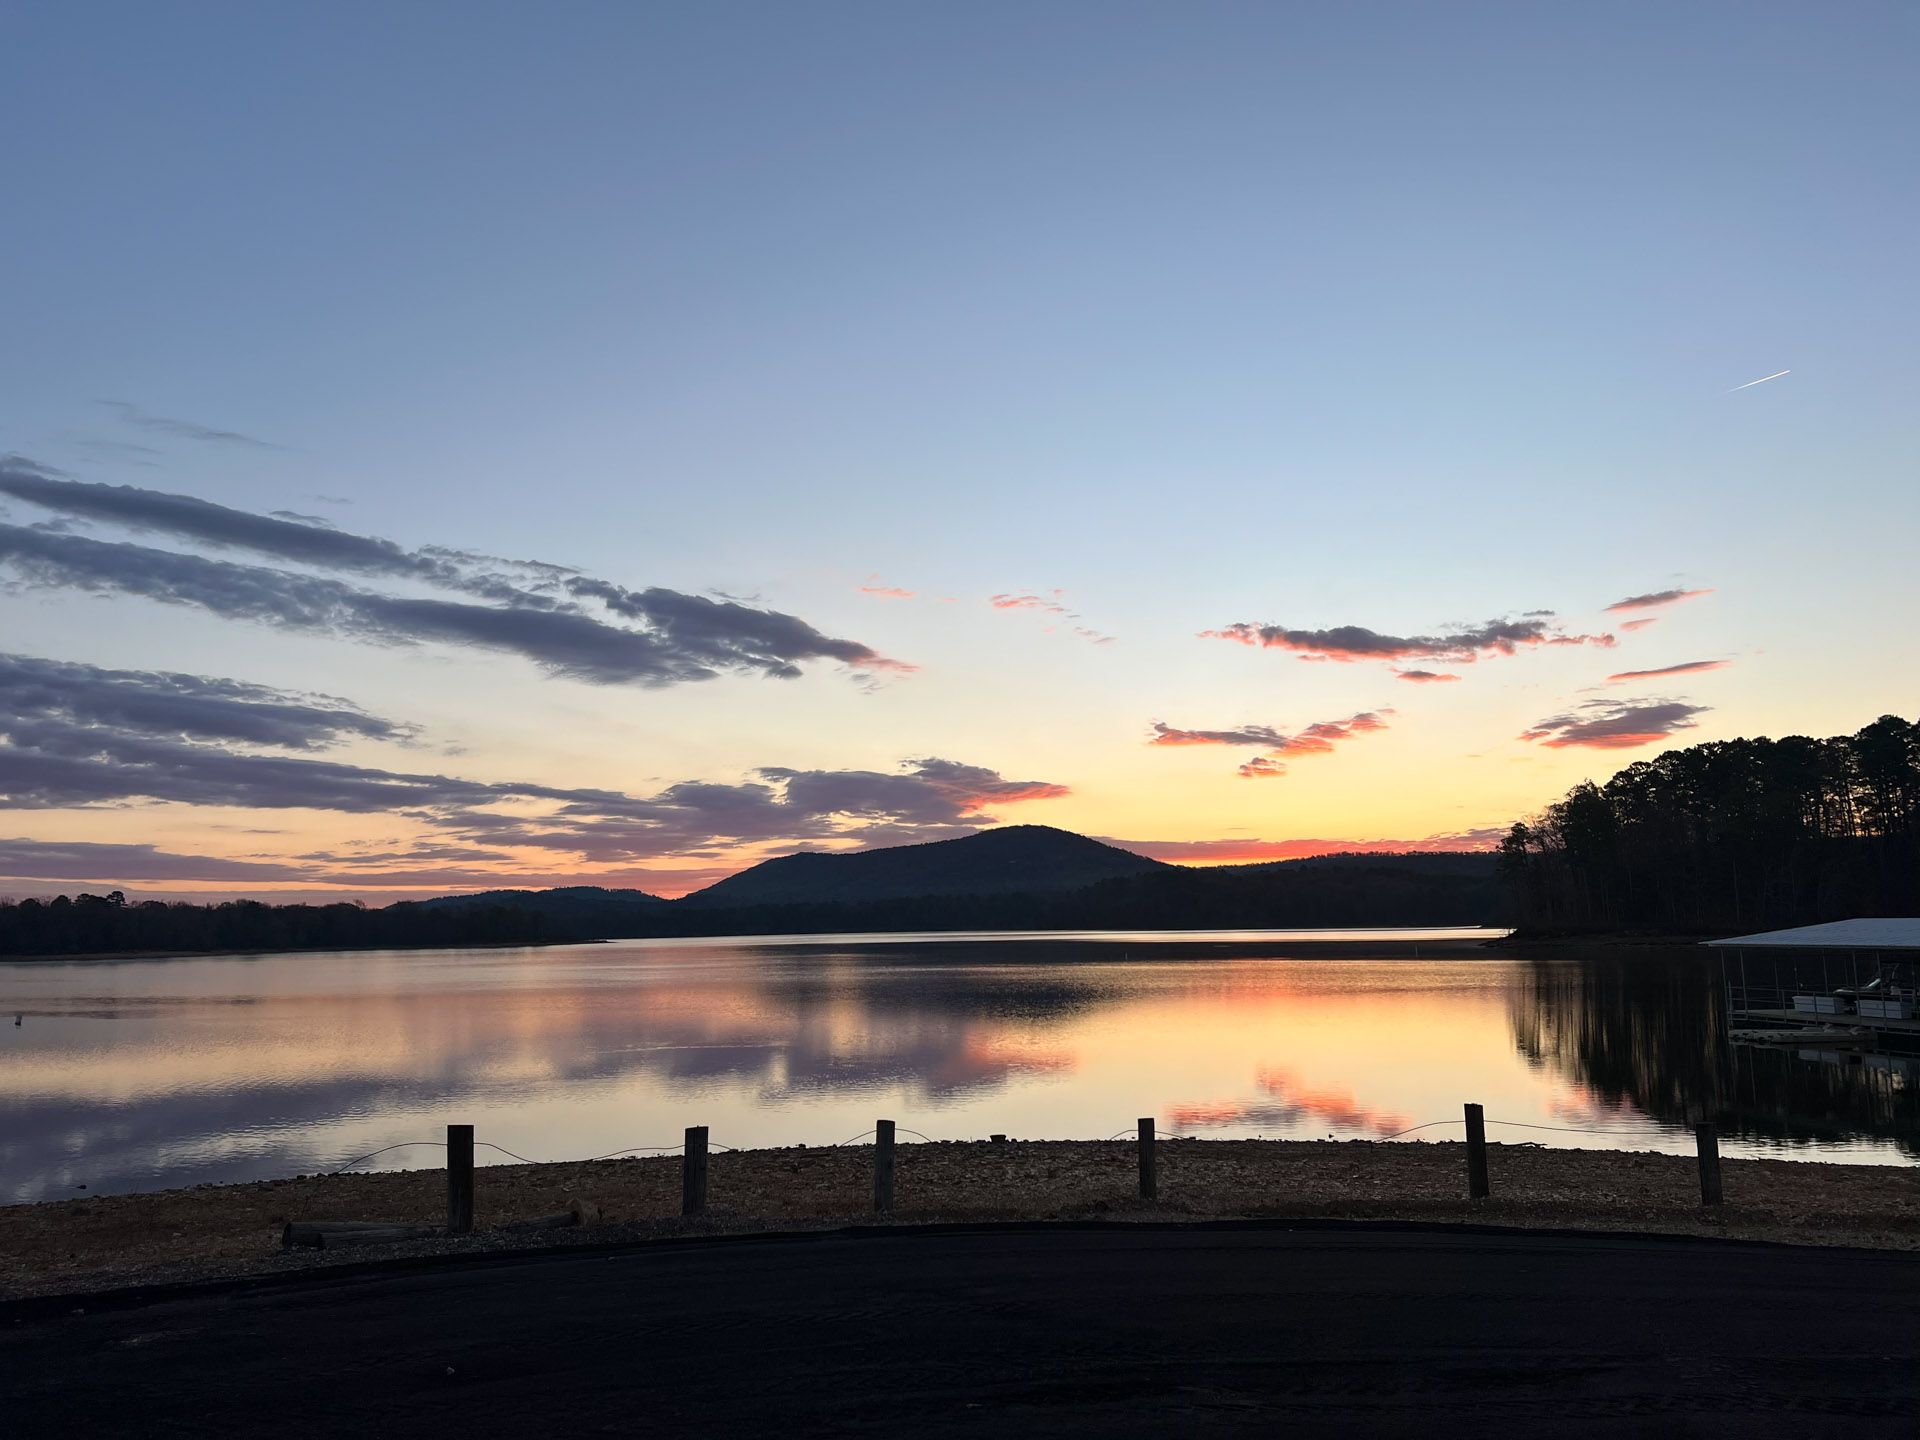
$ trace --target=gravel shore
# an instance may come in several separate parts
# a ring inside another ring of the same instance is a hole
[[[1158,1149],[1159,1200],[1138,1200],[1133,1142],[1016,1141],[900,1145],[894,1223],[1053,1219],[1147,1220],[1246,1217],[1385,1219],[1701,1235],[1808,1244],[1920,1250],[1920,1168],[1733,1159],[1724,1162],[1725,1205],[1710,1210],[1699,1203],[1695,1163],[1686,1156],[1490,1145],[1491,1199],[1466,1200],[1464,1146],[1457,1143],[1162,1141]],[[680,1219],[680,1160],[674,1156],[563,1164],[487,1166],[476,1172],[476,1235],[324,1251],[281,1253],[280,1231],[288,1221],[444,1222],[445,1178],[439,1170],[320,1176],[0,1208],[0,1298],[79,1292],[142,1284],[267,1273],[401,1256],[870,1223],[872,1147],[717,1152],[711,1160],[711,1215],[695,1223]],[[553,1231],[502,1230],[504,1223],[563,1210],[576,1198],[599,1207],[600,1224]]]

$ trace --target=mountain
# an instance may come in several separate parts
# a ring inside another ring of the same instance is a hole
[[[440,910],[476,906],[505,906],[565,917],[637,906],[655,906],[667,903],[660,897],[637,890],[584,886],[575,886],[544,890],[508,889],[445,896],[407,903],[418,909]]]
[[[551,938],[575,939],[941,930],[1204,929],[1490,924],[1504,920],[1507,906],[1491,852],[1341,854],[1238,866],[1197,867],[1159,862],[1072,832],[1041,826],[1014,826],[947,841],[848,853],[803,853],[769,860],[683,898],[666,902],[640,892],[579,887],[548,891],[504,891],[395,905],[453,915],[520,911]]]
[[[1050,852],[1113,865],[1110,847],[1059,832],[1045,832],[1030,866],[983,865],[970,877],[959,869],[930,876],[918,865],[873,879],[899,882],[894,893],[830,894],[828,888],[866,878],[811,865],[795,879],[824,879],[818,888],[768,884],[758,895],[723,899],[732,888],[727,882],[684,900],[629,914],[646,926],[627,935],[762,934],[943,930],[1214,929],[1498,924],[1507,908],[1491,854],[1354,855],[1210,869],[1146,861],[1088,884],[1074,884],[1062,871],[1041,867]],[[847,862],[906,855],[931,846],[811,859]],[[797,868],[778,860],[766,868],[776,878]],[[954,886],[945,893],[925,893],[929,884]]]
[[[675,902],[682,908],[738,908],[773,905],[850,904],[913,898],[1037,894],[1080,890],[1104,881],[1121,880],[1176,868],[1053,826],[1026,825],[998,828],[960,839],[850,853],[801,853],[768,860]]]

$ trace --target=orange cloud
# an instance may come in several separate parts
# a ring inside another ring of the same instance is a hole
[[[1272,778],[1287,773],[1280,757],[1327,753],[1354,736],[1388,728],[1383,717],[1394,713],[1391,709],[1360,712],[1344,720],[1316,722],[1295,733],[1287,735],[1270,726],[1249,725],[1219,730],[1181,729],[1156,720],[1147,743],[1153,746],[1176,747],[1205,746],[1262,746],[1268,752],[1243,764],[1238,771],[1245,778]]]
[[[1394,675],[1401,680],[1424,684],[1456,682],[1463,678],[1457,674],[1437,672],[1419,669],[1393,671]]]
[[[1046,594],[1026,593],[1003,593],[990,596],[989,603],[995,609],[1009,611],[1023,610],[1060,618],[1065,621],[1080,622],[1084,617],[1064,604],[1064,591],[1056,588]],[[1097,645],[1112,644],[1115,637],[1081,623],[1072,623],[1065,627],[1068,632]],[[1051,625],[1046,628],[1050,634],[1060,627]]]
[[[1213,731],[1181,730],[1156,721],[1148,744],[1177,746],[1262,744],[1269,751],[1240,765],[1238,772],[1242,778],[1274,778],[1287,773],[1281,757],[1329,753],[1338,744],[1359,735],[1388,728],[1382,716],[1394,714],[1389,708],[1376,711],[1360,712],[1344,720],[1316,722],[1289,736],[1265,726],[1247,726],[1232,730]]]
[[[1153,859],[1201,866],[1259,863],[1353,853],[1408,854],[1483,850],[1493,848],[1506,833],[1504,826],[1490,826],[1411,839],[1348,839],[1306,838],[1270,840],[1249,837],[1175,841],[1145,841],[1109,838],[1108,842]]]
[[[1658,668],[1620,672],[1607,677],[1609,684],[1673,675],[1706,672],[1728,667],[1733,662],[1726,660],[1703,660],[1676,664]]]
[[[1054,590],[1051,598],[1035,594],[1020,594],[1002,593],[990,597],[989,603],[994,609],[1009,610],[1031,610],[1050,614],[1065,615],[1071,613],[1059,598],[1063,592]]]
[[[915,592],[909,589],[898,587],[874,585],[861,585],[858,592],[859,593],[883,599],[907,599],[914,598]]]
[[[1658,622],[1659,616],[1647,616],[1621,622],[1621,629],[1629,631],[1637,631],[1652,626]]]

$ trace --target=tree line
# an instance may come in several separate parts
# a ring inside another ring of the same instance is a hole
[[[1716,741],[1680,748],[1629,766],[1602,783],[1583,782],[1532,820],[1515,825],[1499,846],[1500,869],[1523,927],[1531,931],[1632,930],[1687,934],[1767,929],[1858,916],[1920,914],[1920,725],[1889,714],[1850,735],[1819,739],[1802,736]]]
[[[25,956],[400,948],[535,943],[570,937],[550,917],[504,904],[464,907],[443,911],[413,906],[370,909],[355,904],[277,905],[245,900],[206,905],[152,901],[129,903],[121,891],[0,903],[0,955]]]

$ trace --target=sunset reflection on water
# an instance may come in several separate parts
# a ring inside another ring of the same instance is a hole
[[[1515,958],[1460,945],[1443,960],[1365,948],[1301,956],[1298,936],[1218,945],[882,937],[859,943],[635,943],[528,950],[349,954],[0,966],[0,1009],[23,1018],[0,1035],[0,1195],[17,1200],[307,1173],[389,1145],[436,1139],[450,1119],[475,1123],[481,1140],[534,1159],[576,1158],[677,1141],[684,1125],[706,1123],[717,1142],[735,1146],[842,1142],[887,1116],[928,1137],[1104,1138],[1150,1112],[1171,1135],[1377,1138],[1424,1126],[1418,1138],[1454,1139],[1462,1100],[1515,1126],[1494,1139],[1685,1150],[1688,1108],[1748,1109],[1747,1148],[1894,1161],[1912,1097],[1840,1087],[1842,1123],[1818,1135],[1795,1131],[1796,1086],[1815,1086],[1831,1115],[1836,1076],[1735,1074],[1718,1029],[1711,964],[1685,951],[1639,970],[1600,960]],[[437,1150],[418,1146],[377,1157],[368,1167],[438,1164]],[[1777,1125],[1764,1095],[1742,1098],[1741,1083],[1779,1092]]]

